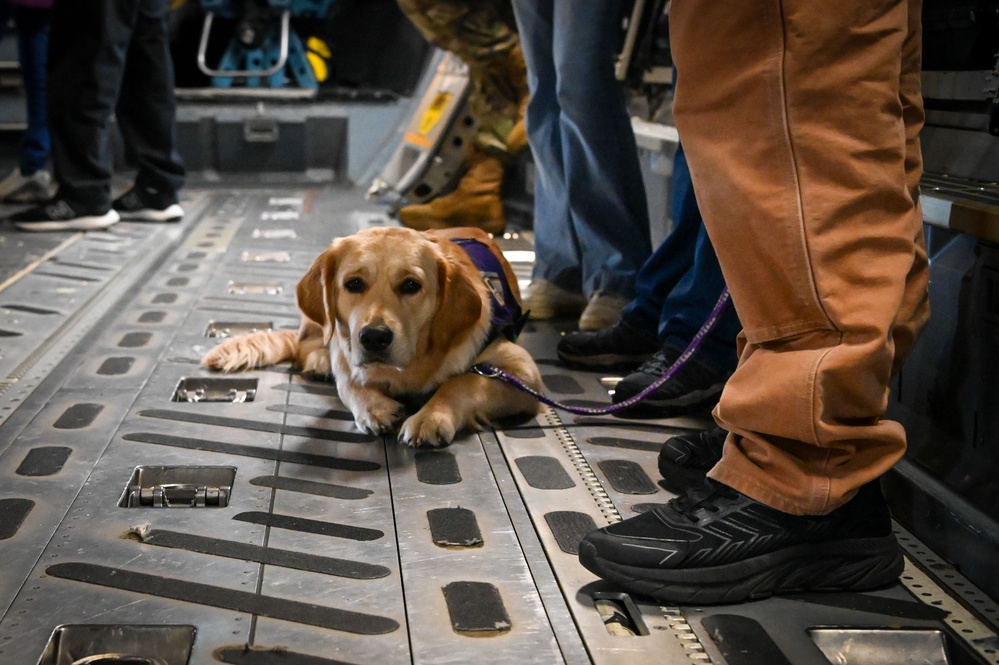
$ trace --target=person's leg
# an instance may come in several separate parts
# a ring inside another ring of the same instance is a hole
[[[398,217],[403,225],[419,230],[460,226],[474,226],[495,234],[505,230],[505,215],[501,196],[506,164],[527,145],[523,130],[522,99],[527,97],[527,79],[525,66],[508,1],[432,0],[398,0],[398,5],[428,41],[453,53],[468,66],[470,79],[468,97],[469,110],[477,125],[477,141],[462,166],[463,172],[454,190],[427,203],[407,205],[399,210]]]
[[[557,95],[558,81],[552,54],[554,27],[553,0],[512,0],[525,61],[527,65],[530,94],[526,117],[528,137],[535,165],[534,218],[534,242],[536,257],[532,279],[544,281],[578,294],[582,289],[580,266],[579,242],[569,216],[569,196],[565,176],[559,102]]]
[[[176,106],[172,60],[170,55],[167,23],[169,4],[167,0],[121,0],[128,3],[138,5],[131,42],[128,49],[123,82],[116,110],[116,116],[128,151],[137,161],[138,169],[134,187],[154,192],[164,200],[160,203],[176,203],[178,190],[183,186],[185,170],[175,148],[175,122]]]
[[[637,275],[635,286],[635,298],[622,312],[622,318],[632,326],[655,330],[658,335],[670,315],[664,307],[666,299],[686,273],[693,267],[697,238],[703,227],[682,145],[678,145],[674,158],[672,176],[670,182],[670,205],[673,228],[670,233],[643,264]]]
[[[929,264],[925,244],[921,209],[919,205],[919,184],[922,174],[922,161],[919,138],[919,134],[925,119],[921,89],[922,30],[921,21],[922,0],[908,0],[909,31],[902,50],[899,91],[906,140],[905,161],[905,182],[917,206],[917,214],[914,219],[915,256],[912,267],[906,278],[906,283],[901,305],[892,333],[894,343],[893,374],[899,370],[910,352],[918,334],[929,318],[928,282],[929,278]]]
[[[27,128],[20,145],[20,167],[22,175],[29,176],[47,168],[51,145],[48,127],[47,94],[47,56],[49,41],[50,10],[25,7],[18,7],[16,20],[19,43],[19,60],[25,90],[27,113]]]
[[[72,0],[56,0],[52,13],[49,58],[49,120],[55,176],[59,183],[58,198],[93,210],[110,208],[110,188],[113,166],[109,126],[121,83],[134,12],[133,3],[120,0],[99,0],[83,3]]]
[[[602,291],[629,299],[634,295],[636,275],[651,252],[647,204],[640,170],[636,145],[621,86],[614,76],[613,64],[618,28],[619,0],[593,0],[583,3],[573,0],[554,0],[552,49],[557,77],[556,90],[563,166],[572,225],[578,243],[582,269],[583,293],[588,296]]]
[[[903,453],[906,439],[900,424],[883,419],[894,352],[891,335],[907,290],[907,277],[919,260],[918,211],[905,181],[906,144],[899,81],[900,57],[911,27],[908,3],[902,0],[873,7],[861,1],[819,6],[798,0],[778,0],[738,12],[739,4],[681,0],[673,4],[674,52],[682,76],[674,107],[705,220],[744,327],[747,342],[714,416],[733,435],[711,476],[763,503],[793,514],[826,514],[843,504],[864,484],[882,475]],[[717,64],[736,57],[744,64],[736,72]]]

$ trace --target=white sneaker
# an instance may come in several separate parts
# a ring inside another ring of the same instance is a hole
[[[15,203],[39,202],[47,200],[50,195],[51,177],[48,171],[40,170],[29,176],[22,175],[19,168],[15,168],[4,180],[0,181],[0,200]]]
[[[547,319],[565,316],[577,316],[586,307],[586,299],[580,294],[566,290],[547,280],[536,279],[529,284],[525,291],[523,309],[530,312],[530,319]]]
[[[619,295],[598,291],[591,298],[580,316],[578,326],[580,330],[598,330],[610,327],[616,324],[620,319],[623,308],[629,304],[630,300]]]

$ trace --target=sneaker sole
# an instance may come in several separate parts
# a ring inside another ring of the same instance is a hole
[[[692,391],[676,398],[658,400],[651,396],[630,407],[621,411],[621,415],[647,417],[656,417],[663,418],[688,414],[713,407],[717,402],[726,383],[721,382],[703,390]],[[613,403],[620,403],[633,396],[621,397],[615,394]]]
[[[118,211],[121,219],[131,221],[162,222],[176,222],[183,218],[184,212],[179,204],[174,204],[163,210],[147,209],[132,211]]]
[[[709,604],[730,603],[785,594],[815,591],[860,591],[884,587],[896,582],[904,567],[904,557],[894,535],[881,538],[855,539],[800,545],[733,563],[713,567],[682,569],[649,569],[605,561],[598,556],[595,547],[589,542],[581,542],[579,549],[579,560],[584,567],[606,580],[619,585],[627,591],[650,597],[661,603]]]
[[[64,221],[58,221],[54,220],[34,222],[14,222],[15,227],[21,230],[34,232],[53,231],[80,231],[105,229],[121,221],[118,213],[112,210],[102,216],[85,216]]]

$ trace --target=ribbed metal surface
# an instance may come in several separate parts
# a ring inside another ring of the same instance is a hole
[[[307,380],[283,365],[240,375],[242,401],[177,401],[178,386],[195,386],[211,376],[197,362],[218,340],[213,322],[297,327],[294,286],[307,265],[332,237],[391,222],[353,190],[213,190],[187,194],[190,213],[181,225],[118,225],[109,232],[78,237],[0,291],[0,304],[19,305],[5,325],[24,334],[0,339],[6,390],[0,398],[0,498],[34,502],[11,536],[0,541],[0,665],[38,663],[52,634],[62,627],[195,627],[189,663],[199,665],[279,649],[318,663],[686,663],[727,662],[709,627],[736,613],[756,623],[793,663],[819,663],[808,627],[832,622],[863,626],[947,627],[936,615],[889,616],[890,609],[923,607],[912,585],[852,597],[834,607],[825,597],[769,600],[731,608],[663,608],[639,598],[621,598],[646,634],[613,636],[605,627],[593,598],[618,593],[579,566],[573,549],[586,528],[611,523],[673,496],[657,484],[657,447],[674,432],[709,426],[708,417],[651,422],[580,416],[547,410],[533,422],[495,432],[465,435],[444,451],[417,451],[357,432],[330,385]],[[223,469],[236,469],[227,506],[182,509],[126,508],[123,497],[138,468],[214,467],[205,484],[222,485]],[[612,377],[566,370],[555,363],[555,347],[567,324],[534,322],[522,336],[557,399],[605,403]],[[530,272],[529,236],[503,239],[521,278]],[[442,542],[440,519],[456,530],[479,534],[467,542]],[[995,636],[987,626],[972,636],[986,643]]]

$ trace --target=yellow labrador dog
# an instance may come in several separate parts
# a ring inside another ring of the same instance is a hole
[[[537,391],[542,387],[540,372],[530,355],[513,341],[524,319],[520,315],[520,295],[514,273],[489,235],[477,229],[460,228],[423,232],[394,227],[369,229],[335,240],[316,260],[297,286],[297,300],[304,317],[299,330],[251,333],[226,340],[203,357],[202,365],[227,372],[291,360],[307,372],[334,375],[339,395],[361,429],[378,435],[399,428],[398,440],[412,446],[448,444],[463,428],[479,428],[505,416],[538,413],[537,401],[502,382],[468,372],[475,363],[490,363],[518,377]],[[426,403],[407,418],[402,402],[415,398]],[[478,255],[491,265],[481,268],[472,260]]]

